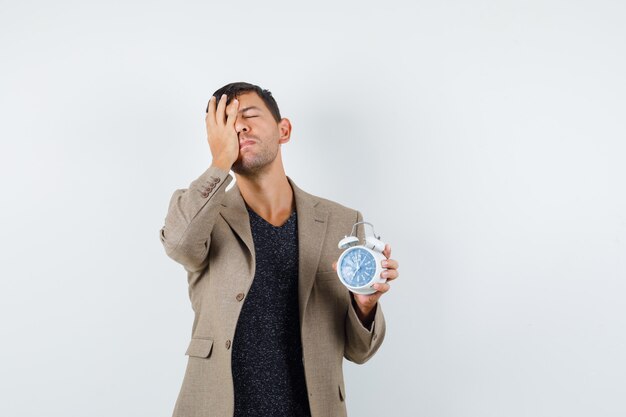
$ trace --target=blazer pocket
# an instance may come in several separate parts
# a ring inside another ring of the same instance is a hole
[[[185,353],[185,355],[202,358],[208,358],[212,350],[213,340],[211,339],[206,339],[192,338],[190,342],[187,350]]]

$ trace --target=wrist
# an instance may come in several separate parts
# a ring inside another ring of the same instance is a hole
[[[228,162],[222,159],[213,159],[211,165],[212,166],[220,169],[224,171],[229,172],[233,164],[232,162]]]
[[[358,318],[361,322],[366,328],[370,329],[373,322],[375,316],[376,308],[377,303],[375,303],[371,306],[365,306],[360,304],[351,292],[352,303],[355,311]]]

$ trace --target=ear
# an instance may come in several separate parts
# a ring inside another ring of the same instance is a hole
[[[290,122],[287,118],[283,118],[278,124],[279,134],[279,144],[283,144],[288,142],[290,139],[291,131],[292,127]]]

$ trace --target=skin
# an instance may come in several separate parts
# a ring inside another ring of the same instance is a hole
[[[223,95],[218,101],[214,96],[210,99],[206,116],[207,139],[212,156],[212,165],[225,171],[233,170],[239,188],[243,198],[254,211],[271,224],[278,226],[284,224],[295,209],[295,202],[292,189],[287,179],[282,161],[281,146],[290,140],[291,124],[289,120],[284,118],[277,122],[261,98],[254,92],[240,94],[226,106],[227,96]],[[391,247],[387,244],[383,253],[387,259],[381,262],[387,270],[382,272],[381,276],[387,279],[387,283],[373,285],[377,292],[370,295],[351,294],[358,317],[366,327],[370,327],[374,317],[379,298],[390,289],[389,282],[398,277],[398,261],[390,259]],[[336,262],[331,266],[336,270]]]

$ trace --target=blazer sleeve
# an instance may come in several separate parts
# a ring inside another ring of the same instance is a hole
[[[222,206],[221,203],[225,196],[225,189],[233,178],[227,171],[211,166],[199,177],[191,183],[188,189],[179,189],[174,192],[170,200],[169,206],[164,225],[160,230],[160,239],[167,255],[182,265],[190,272],[194,272],[204,269],[208,262],[208,253],[211,233]]]
[[[375,316],[371,326],[369,329],[363,325],[357,315],[352,302],[349,303],[348,311],[346,317],[346,341],[344,349],[344,356],[349,360],[358,364],[362,364],[371,358],[376,352],[382,344],[385,334],[385,321],[381,306],[379,301],[376,306]],[[361,224],[357,229],[357,235],[361,241],[363,238],[363,227]],[[357,222],[363,221],[361,213],[357,211]]]

